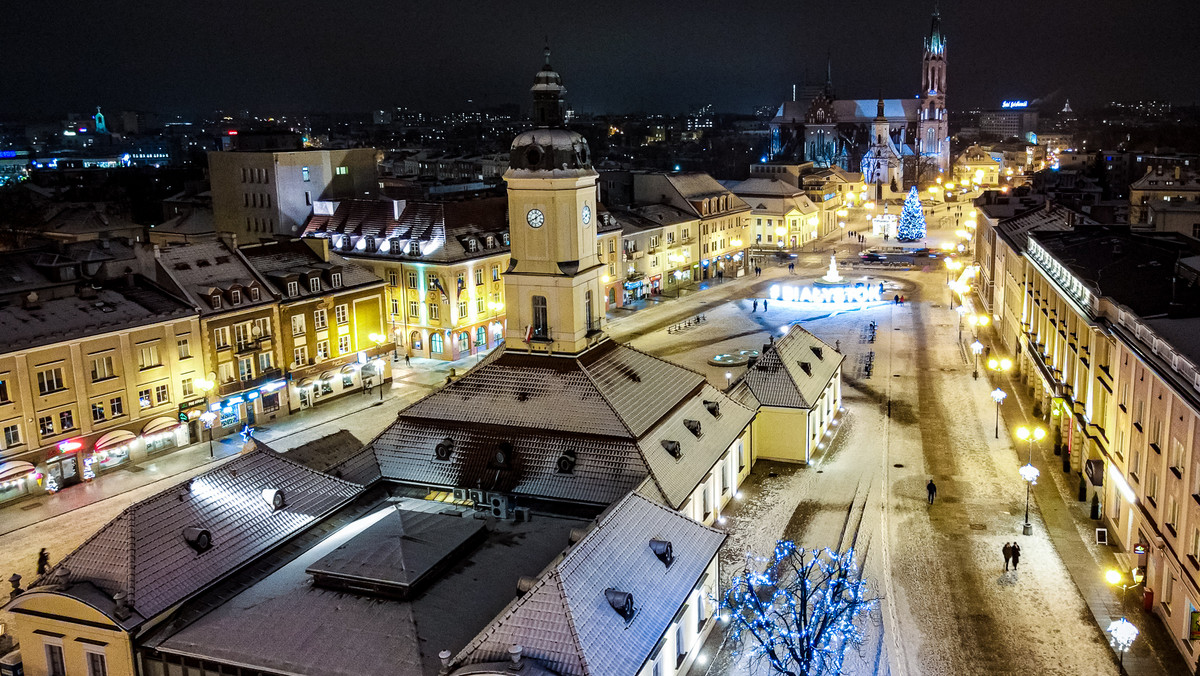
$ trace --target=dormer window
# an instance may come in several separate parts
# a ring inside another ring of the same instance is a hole
[[[467,248],[468,252],[476,252],[478,249],[478,245],[475,239],[472,238],[467,240]]]
[[[364,237],[366,251],[371,252],[376,251],[376,244],[374,235]]]
[[[510,244],[510,240],[509,235],[508,233],[504,233],[500,236],[502,237],[502,242],[504,246],[509,246]]]
[[[213,309],[222,309],[222,300],[220,294],[213,294],[210,298],[210,303]]]
[[[241,291],[237,289],[233,289],[230,293],[231,293],[231,305],[239,305],[241,302]]]
[[[421,255],[420,249],[419,242],[415,241],[411,241],[408,246],[408,255],[418,257]]]
[[[321,290],[321,282],[320,278],[315,276],[311,278],[310,277],[309,282],[310,292],[315,293],[319,293]]]
[[[489,235],[486,239],[486,247],[489,249],[496,247],[496,241],[494,236]]]
[[[260,290],[256,287],[251,287],[249,291],[251,301],[256,301],[260,300]]]
[[[339,272],[335,272],[331,274],[331,285],[335,288],[339,288],[342,284],[342,274]]]
[[[287,284],[287,292],[289,297],[293,297],[298,296],[299,290],[299,285],[297,281],[288,281]]]

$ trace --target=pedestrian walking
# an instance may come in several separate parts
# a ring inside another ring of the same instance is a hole
[[[1021,551],[1018,543],[1014,542],[1012,544],[1012,561],[1013,569],[1016,570],[1018,566]]]
[[[49,570],[49,554],[45,548],[41,548],[37,560],[37,575],[43,575]]]
[[[763,308],[764,312],[766,312],[768,308],[768,301],[767,299],[763,299]]]
[[[754,298],[753,302],[752,313],[753,313],[757,312],[758,306],[758,300]]]
[[[1013,547],[1012,543],[1006,542],[1003,546],[1002,550],[1005,562],[1005,566],[1004,570],[1008,571],[1011,559],[1013,555]]]
[[[937,491],[936,485],[931,477],[927,484],[927,490],[928,504],[932,505],[934,503]]]
[[[788,265],[790,275],[795,273],[794,272],[795,267],[794,263],[789,263],[789,267]]]
[[[406,354],[404,359],[406,368],[407,367],[411,367],[410,355]]]
[[[894,304],[899,304],[900,302],[900,295],[896,294],[893,299]]]

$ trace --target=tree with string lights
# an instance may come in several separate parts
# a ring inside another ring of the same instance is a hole
[[[842,551],[797,548],[793,541],[779,541],[770,557],[748,554],[745,573],[735,576],[721,602],[722,619],[729,623],[728,634],[736,655],[746,655],[755,666],[764,666],[772,673],[790,676],[830,676],[842,673],[843,663],[850,648],[860,646],[864,639],[862,627],[871,612],[878,607],[879,600],[863,577],[852,546]]]
[[[917,189],[915,185],[905,198],[897,230],[897,236],[900,241],[912,242],[923,239],[926,235],[926,220],[921,205]]]

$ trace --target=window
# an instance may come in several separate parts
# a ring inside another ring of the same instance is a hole
[[[1176,475],[1182,478],[1182,474],[1184,466],[1184,448],[1182,443],[1176,438],[1172,437],[1171,442],[1170,461],[1169,467],[1175,471]]]
[[[674,232],[668,232],[666,235],[666,241],[668,245],[673,244],[675,240]]]
[[[42,437],[53,436],[55,432],[53,418],[52,416],[41,416],[39,419],[39,430]]]
[[[1153,503],[1156,501],[1158,484],[1158,472],[1152,469],[1148,473],[1148,478],[1146,490],[1146,498]]]
[[[47,643],[45,644],[46,662],[46,670],[47,676],[66,676],[62,645]]]
[[[429,319],[432,321],[439,320],[440,318],[440,306],[437,302],[432,302],[428,304]]]
[[[418,301],[409,301],[409,309],[408,313],[410,317],[416,318],[419,317],[419,309],[420,305]]]
[[[458,316],[459,320],[460,319],[467,317],[468,305],[466,300],[459,300],[457,304]]]
[[[318,361],[329,359],[329,343],[326,339],[325,341],[319,341],[317,344],[316,357]]]
[[[343,373],[342,378],[342,384],[344,389],[352,388],[354,386],[353,375],[350,373]]]
[[[348,175],[348,167],[344,166],[340,166],[336,168],[336,175]]]
[[[686,240],[689,238],[689,229],[687,228],[683,228],[681,232],[681,239]],[[611,253],[611,249],[610,247],[610,251]]]
[[[258,337],[263,338],[269,338],[272,334],[270,318],[262,317],[264,318],[258,318],[253,321],[254,326],[258,329]]]
[[[235,326],[235,340],[238,351],[243,351],[251,347],[254,340],[252,335],[251,322],[245,322]]]
[[[190,397],[194,395],[194,379],[189,377],[181,379],[181,390],[184,397]]]
[[[347,305],[343,304],[335,306],[335,319],[340,326],[348,323],[348,312]]]
[[[87,665],[88,669],[87,676],[107,676],[106,663],[105,654],[92,649],[85,649],[85,654],[87,658]]]
[[[388,270],[387,273],[388,284],[391,286],[397,286],[398,282],[398,276],[396,270]]]
[[[109,400],[111,417],[118,417],[123,415],[123,402],[122,397],[117,396]]]
[[[222,327],[214,329],[214,344],[217,349],[222,349],[230,347],[230,338],[229,327]]]
[[[595,330],[593,315],[593,302],[591,290],[585,291],[584,309],[586,326],[589,332]]]
[[[332,287],[336,288],[342,286],[342,274],[339,272],[331,273],[331,283]]]
[[[406,276],[407,282],[408,287],[413,289],[417,288],[418,284],[418,280],[417,273],[413,271],[408,271]]]
[[[296,336],[304,334],[306,330],[305,323],[305,319],[304,315],[298,315],[300,314],[291,316],[291,326],[294,337]]]
[[[351,352],[351,342],[349,336],[340,336],[338,340],[339,352],[340,356]]]
[[[439,287],[440,283],[437,276],[431,273],[427,275],[427,283],[429,289],[434,289]]]
[[[156,386],[154,391],[156,404],[161,404],[169,402],[169,390],[168,386],[164,384],[161,384]]]
[[[400,314],[400,301],[394,298],[390,300],[391,315],[395,316]]]
[[[61,367],[57,367],[38,372],[39,393],[45,395],[65,389],[62,371]]]
[[[436,331],[431,334],[430,340],[431,348],[431,352],[442,353],[444,349],[444,341],[441,333]]]
[[[7,381],[3,380],[0,380],[0,402],[7,402],[11,401],[8,389]]]
[[[210,297],[210,303],[213,309],[222,309],[222,300],[220,295],[215,294]]]
[[[177,340],[178,359],[182,360],[191,358],[190,349],[190,344],[189,339],[185,338]]]
[[[476,328],[476,344],[483,347],[486,343],[486,331],[484,326],[480,326]]]
[[[491,269],[492,275],[492,282],[499,281],[500,276],[499,269],[499,265],[493,265]]]
[[[474,272],[475,285],[478,286],[484,283],[483,273],[483,269],[476,269]]]
[[[140,348],[139,355],[139,365],[142,370],[156,367],[161,365],[161,363],[156,345],[148,345]]]
[[[615,253],[615,239],[610,239],[608,243],[608,253]],[[685,235],[684,233],[683,237],[686,238],[686,230],[684,230]]]
[[[71,430],[75,427],[73,419],[73,412],[69,410],[59,412],[60,429],[63,431]]]
[[[287,284],[287,293],[290,297],[294,297],[298,295],[299,291],[298,290],[299,286],[297,281],[288,281]]]
[[[114,376],[112,355],[106,355],[92,359],[92,369],[91,378],[94,383]]]
[[[324,309],[318,309],[314,311],[314,327],[318,330],[323,330],[327,328],[327,311]]]
[[[317,277],[313,277],[309,279],[309,284],[310,292],[315,293],[319,293],[321,290],[321,280]]]
[[[19,426],[15,424],[7,425],[3,430],[3,438],[5,448],[10,448],[20,444],[21,442]]]
[[[148,388],[139,390],[138,397],[140,408],[148,408],[152,406],[151,397],[152,391]]]
[[[656,248],[659,244],[659,237],[655,235],[650,237],[649,244],[649,248]]]
[[[542,296],[532,296],[532,333],[534,337],[544,338],[548,337],[548,315],[546,298]]]
[[[305,346],[295,347],[293,354],[295,364],[300,365],[306,365],[308,360],[307,353],[307,347]]]
[[[100,422],[105,420],[106,416],[106,410],[102,402],[94,402],[91,406],[93,422]]]
[[[241,292],[237,289],[232,289],[231,292],[231,304],[235,305],[239,305],[241,302]]]
[[[486,300],[484,296],[480,296],[476,298],[476,312],[479,314],[484,314],[486,307]]]
[[[259,373],[261,374],[272,369],[272,352],[260,352],[258,355]]]
[[[302,181],[305,182],[310,182],[310,168],[304,165],[301,169]]]
[[[1173,598],[1173,591],[1175,579],[1173,571],[1168,568],[1164,572],[1163,578],[1162,595],[1162,599],[1161,604],[1167,611],[1169,615],[1171,612],[1171,605]]]
[[[238,360],[238,370],[239,376],[242,381],[248,381],[254,379],[254,361],[252,357],[240,357]]]

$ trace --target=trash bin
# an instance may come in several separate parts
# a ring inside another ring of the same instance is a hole
[[[1145,611],[1151,611],[1154,603],[1154,594],[1153,590],[1145,587],[1143,595],[1143,606]]]

